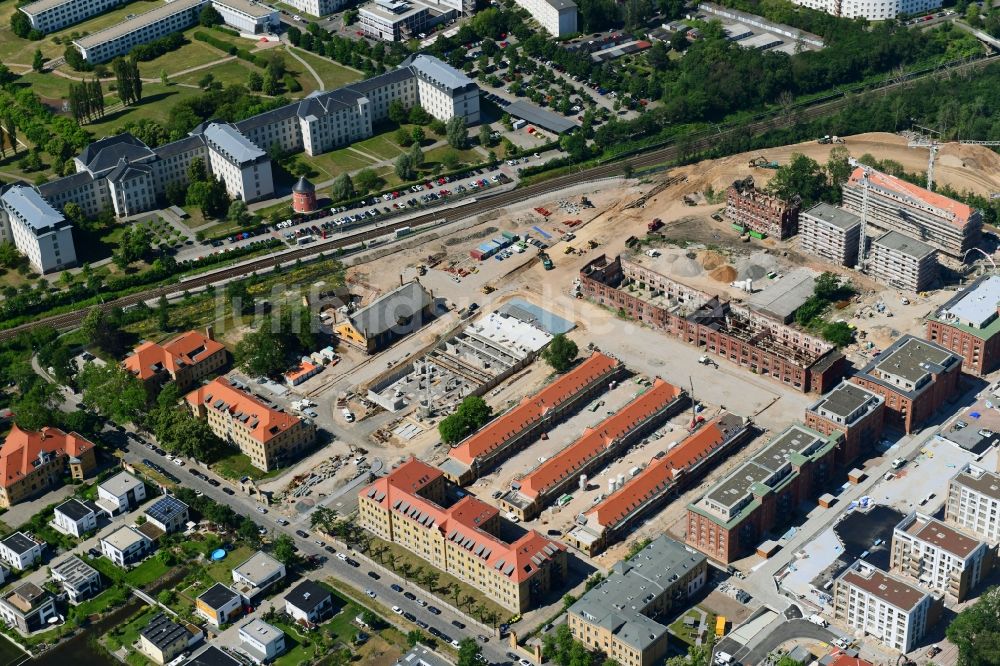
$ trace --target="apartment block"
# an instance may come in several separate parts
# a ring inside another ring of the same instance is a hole
[[[430,7],[420,2],[408,2],[404,0],[375,0],[360,6],[359,11],[359,24],[365,36],[386,41],[404,41],[415,38],[430,28],[432,17]]]
[[[27,259],[33,270],[43,274],[74,267],[77,261],[71,223],[31,187],[19,183],[5,188],[0,187],[0,239],[12,242]]]
[[[214,175],[225,183],[227,191],[235,197],[247,202],[252,202],[273,197],[274,187],[270,158],[267,153],[256,146],[233,126],[225,123],[210,123],[204,130],[204,137],[209,150],[209,168]]]
[[[751,175],[744,179],[735,181],[727,190],[727,198],[726,215],[730,222],[742,232],[745,231],[758,238],[769,236],[783,240],[795,235],[798,231],[801,202],[797,197],[787,201],[756,188]]]
[[[14,424],[0,449],[0,507],[6,508],[43,494],[62,485],[64,476],[68,473],[72,479],[82,480],[96,469],[95,444],[76,433],[66,433],[55,427],[45,427],[38,431],[26,431]]]
[[[943,605],[941,597],[935,598],[928,592],[872,565],[860,559],[853,562],[836,580],[834,587],[834,616],[852,628],[874,637],[888,647],[903,653],[909,652],[918,647],[923,636],[939,619]]]
[[[828,436],[836,432],[842,433],[843,437],[835,452],[835,460],[838,465],[847,468],[863,453],[868,453],[881,439],[884,419],[885,399],[881,396],[858,385],[844,381],[805,410],[804,419],[805,425]]]
[[[945,264],[962,264],[966,251],[978,245],[981,239],[981,213],[970,206],[912,184],[901,179],[869,169],[868,188],[867,236],[874,237],[893,231],[927,244],[939,251]],[[858,166],[843,187],[843,207],[860,218],[863,208],[865,169]]]
[[[614,564],[606,579],[587,592],[568,609],[567,622],[573,637],[590,649],[601,652],[623,666],[650,666],[662,662],[666,654],[669,638],[667,619],[671,613],[687,607],[687,603],[704,585],[707,579],[707,561],[705,556],[665,536],[660,536],[633,557]]]
[[[922,586],[933,592],[946,595],[958,602],[967,600],[971,593],[990,573],[993,567],[995,554],[988,544],[971,537],[960,530],[934,518],[917,512],[911,512],[894,528],[891,550],[891,568],[916,580]]]
[[[210,331],[205,334],[194,331],[187,331],[161,344],[146,341],[137,346],[130,355],[123,360],[122,365],[146,385],[148,391],[153,391],[167,381],[175,381],[179,390],[184,391],[213,372],[217,371],[225,365],[228,355],[224,346],[214,339]]]
[[[873,241],[867,267],[869,275],[878,282],[897,289],[918,292],[928,289],[938,275],[937,253],[932,246],[891,230]]]
[[[302,12],[314,17],[322,17],[340,10],[350,4],[348,0],[287,0],[287,4],[297,9]]]
[[[799,215],[799,246],[802,251],[820,257],[837,265],[853,267],[857,265],[861,230],[861,218],[846,210],[822,202],[803,212]]]
[[[994,545],[1000,542],[1000,475],[971,463],[968,463],[950,479],[949,484],[945,518],[949,523],[957,525],[969,532]]]
[[[313,444],[316,433],[315,426],[295,416],[267,404],[260,398],[235,387],[223,376],[187,394],[186,400],[196,418],[206,419],[211,430],[221,439],[239,447],[254,466],[264,471],[269,471],[289,463]]]
[[[702,353],[720,356],[753,372],[774,379],[803,392],[823,393],[833,388],[844,372],[844,359],[832,344],[787,325],[739,303],[729,302],[687,286],[646,267],[640,260],[609,259],[602,254],[584,266],[579,275],[581,294],[596,303],[694,346]]]
[[[596,351],[585,360],[534,395],[526,397],[517,405],[499,416],[449,450],[449,459],[440,466],[445,475],[454,482],[466,485],[496,468],[499,464],[536,441],[541,434],[546,432],[568,415],[608,388],[610,382],[624,374],[626,368],[616,359]]]
[[[565,580],[567,569],[566,547],[530,529],[512,543],[500,538],[500,511],[466,493],[458,493],[441,471],[416,459],[412,458],[359,492],[359,520],[361,525],[381,538],[400,545],[437,568],[476,588],[499,604],[515,612],[521,612],[534,607],[551,589],[559,589]]]
[[[280,11],[255,0],[211,0],[213,7],[218,11],[226,25],[230,26],[242,33],[249,34],[256,34],[277,32],[280,27]]]
[[[891,20],[902,14],[907,15],[916,15],[939,9],[942,5],[941,0],[881,0],[877,2],[869,2],[865,0],[792,0],[795,4],[845,18],[862,18],[872,21]]]
[[[174,0],[115,25],[74,40],[73,44],[87,61],[93,64],[106,62],[120,55],[126,54],[138,45],[145,44],[170,34],[182,31],[196,23],[200,11],[206,0]]]
[[[515,0],[518,5],[525,10],[551,35],[558,38],[573,34],[578,32],[578,8],[574,0]]]
[[[984,275],[959,292],[926,319],[926,338],[963,357],[963,371],[980,376],[990,373],[1000,365],[1000,293],[1000,276]]]
[[[594,427],[585,429],[581,437],[561,451],[552,456],[511,484],[513,488],[499,499],[500,506],[524,521],[534,518],[547,506],[557,500],[559,496],[571,492],[582,474],[592,475],[609,462],[616,459],[632,445],[684,408],[689,401],[687,393],[657,377],[649,390],[643,392],[623,408]]]
[[[124,4],[126,0],[39,0],[19,7],[19,10],[27,16],[33,29],[46,33],[54,32],[65,27],[70,26]]]
[[[640,472],[620,485],[615,477],[608,479],[606,498],[578,518],[577,522],[565,537],[566,543],[591,556],[596,555],[613,543],[624,537],[646,517],[651,515],[678,493],[691,486],[728,454],[753,437],[755,431],[750,420],[732,414],[724,413],[699,428],[678,444],[656,454]]]
[[[834,464],[834,450],[843,437],[838,433],[829,436],[798,424],[793,424],[769,442],[765,447],[687,506],[687,543],[717,561],[728,563],[752,552],[771,530],[787,522],[802,502],[819,496],[830,486]]]
[[[885,401],[885,424],[908,434],[917,429],[937,412],[945,403],[958,395],[958,385],[961,374],[962,357],[933,342],[925,341],[910,335],[903,335],[850,379],[854,383],[882,397]]]

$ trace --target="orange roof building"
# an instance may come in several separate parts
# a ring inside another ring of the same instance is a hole
[[[491,470],[512,455],[535,441],[538,437],[566,414],[608,388],[610,381],[624,372],[624,366],[616,359],[595,351],[588,359],[535,394],[525,398],[516,406],[502,414],[452,449],[442,469],[449,478],[458,483],[467,484]]]
[[[0,507],[6,508],[59,486],[67,469],[73,479],[83,479],[96,468],[95,444],[76,433],[66,433],[55,427],[46,427],[37,432],[27,431],[15,425],[0,448]]]
[[[438,568],[476,588],[498,603],[516,612],[535,607],[547,592],[565,579],[567,564],[566,547],[531,529],[511,544],[499,538],[500,517],[497,509],[468,494],[454,501],[455,489],[441,471],[412,457],[384,477],[377,480],[359,492],[359,518],[364,527],[385,540],[399,544]]]
[[[227,359],[227,354],[224,346],[209,335],[194,331],[189,331],[175,337],[162,345],[151,342],[143,342],[133,350],[132,354],[125,358],[122,363],[124,367],[150,387],[159,385],[168,381],[175,381],[181,390],[186,389],[210,373],[222,367]]]
[[[569,492],[582,474],[601,467],[630,445],[682,409],[687,402],[687,394],[682,390],[657,377],[651,388],[637,397],[622,409],[593,428],[587,428],[580,438],[512,485],[513,489],[501,498],[502,505],[523,520],[532,518],[562,493]]]
[[[322,367],[303,359],[298,366],[284,374],[285,381],[290,386],[296,386],[306,381],[321,372]]]
[[[657,454],[644,469],[584,514],[585,522],[574,527],[567,536],[567,541],[576,548],[593,556],[615,541],[617,534],[626,534],[634,522],[659,507],[668,496],[680,487],[691,483],[707,470],[709,463],[752,437],[753,431],[749,420],[727,413],[723,413],[668,450]]]
[[[239,447],[242,453],[248,456],[253,465],[264,471],[269,471],[282,465],[312,445],[315,439],[315,427],[310,423],[270,405],[260,398],[237,388],[224,377],[220,377],[186,395],[186,400],[196,417],[206,419],[211,430],[220,438]]]
[[[967,205],[898,178],[869,169],[868,188],[867,234],[874,237],[893,230],[927,244],[938,250],[952,263],[961,263],[966,251],[978,245],[981,238],[981,212]],[[864,169],[858,166],[843,187],[843,207],[857,216],[862,216],[864,193]]]

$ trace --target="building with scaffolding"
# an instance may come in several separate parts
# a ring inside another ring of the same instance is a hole
[[[799,215],[799,246],[802,251],[820,257],[838,265],[853,267],[857,264],[860,239],[861,218],[850,212],[826,203],[819,203]]]
[[[1000,363],[1000,276],[984,275],[959,292],[927,318],[925,338],[963,356],[963,371],[981,376],[992,372]]]
[[[635,261],[601,255],[584,266],[580,273],[580,289],[583,296],[618,312],[620,316],[635,320],[687,342],[704,352],[719,356],[750,370],[805,392],[823,393],[833,388],[843,374],[844,358],[832,344],[743,306],[694,289],[656,272]]]
[[[786,239],[796,234],[798,230],[801,203],[797,196],[787,201],[756,188],[753,177],[749,176],[745,179],[734,181],[727,191],[726,215],[733,225],[743,232],[745,231],[758,238],[769,236],[782,240]]]
[[[967,205],[898,178],[864,167],[857,167],[843,187],[843,208],[866,220],[866,236],[878,236],[893,231],[927,244],[940,252],[945,263],[959,265],[964,262],[965,254],[980,243],[982,222],[980,212]],[[868,192],[867,215],[864,214],[865,169],[868,173]]]
[[[895,231],[890,231],[872,241],[868,264],[868,273],[875,281],[893,288],[916,292],[927,290],[938,275],[937,253],[932,246]]]

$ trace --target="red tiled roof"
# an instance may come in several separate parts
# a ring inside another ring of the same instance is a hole
[[[24,431],[15,424],[0,449],[0,485],[6,486],[23,478],[34,470],[34,465],[41,452],[58,455],[64,454],[72,458],[77,457],[94,447],[93,443],[74,432],[68,434],[58,428],[46,427],[36,432]]]
[[[225,377],[219,377],[208,384],[190,392],[186,397],[187,402],[193,406],[203,405],[208,409],[224,410],[230,413],[238,422],[243,423],[250,432],[251,436],[261,442],[266,442],[299,423],[300,419],[294,415],[269,407],[255,397],[235,388]]]
[[[565,550],[565,545],[550,540],[535,530],[529,530],[515,542],[508,543],[481,528],[499,513],[497,509],[468,494],[447,510],[418,494],[421,489],[442,475],[441,471],[415,458],[411,458],[384,477],[377,480],[359,492],[359,498],[367,498],[396,513],[405,515],[423,525],[425,529],[437,529],[448,540],[454,543],[462,543],[464,548],[482,559],[490,570],[521,583],[538,571],[538,563],[550,558],[549,553]]]
[[[933,207],[949,212],[954,216],[953,221],[959,228],[964,227],[968,222],[973,213],[973,209],[969,206],[942,195],[920,187],[896,177],[870,169],[869,181],[872,185],[894,191]],[[858,167],[852,172],[849,182],[853,184],[859,184],[862,179],[863,167]]]
[[[220,342],[210,339],[201,333],[194,331],[189,331],[179,335],[162,345],[150,342],[144,342],[135,348],[132,355],[125,358],[122,363],[125,368],[142,380],[151,379],[161,367],[174,375],[179,367],[195,365],[205,358],[210,356],[225,348]]]
[[[726,441],[726,434],[719,426],[719,417],[701,427],[698,431],[686,438],[661,458],[652,460],[646,468],[617,491],[588,511],[587,515],[596,515],[597,522],[604,527],[611,527],[644,503],[652,496],[662,491],[665,486],[672,482],[676,473],[687,468],[706,456]]]
[[[873,663],[856,656],[852,657],[839,649],[830,653],[833,658],[826,666],[874,666]]]
[[[520,481],[520,494],[533,499],[578,470],[587,462],[599,454],[611,444],[628,433],[653,414],[661,410],[679,397],[682,390],[657,377],[652,387],[632,401],[622,409],[595,427],[586,429],[579,439],[542,464]]]
[[[285,378],[290,381],[294,381],[300,377],[307,375],[316,370],[317,366],[309,362],[303,361],[294,369],[283,374]]]
[[[467,465],[472,465],[475,459],[492,451],[539,420],[550,410],[569,399],[596,379],[607,374],[619,365],[619,361],[595,351],[589,358],[572,371],[553,382],[534,395],[524,398],[517,406],[506,412],[466,439],[450,451],[451,457]]]

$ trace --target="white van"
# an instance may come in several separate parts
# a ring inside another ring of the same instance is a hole
[[[733,662],[733,657],[728,652],[720,651],[715,654],[715,663],[719,666],[725,666]]]
[[[342,414],[345,420],[349,423],[354,422],[355,418],[354,414],[347,408],[342,408]]]
[[[824,628],[828,626],[828,622],[824,618],[817,614],[811,614],[808,619],[811,623]]]

